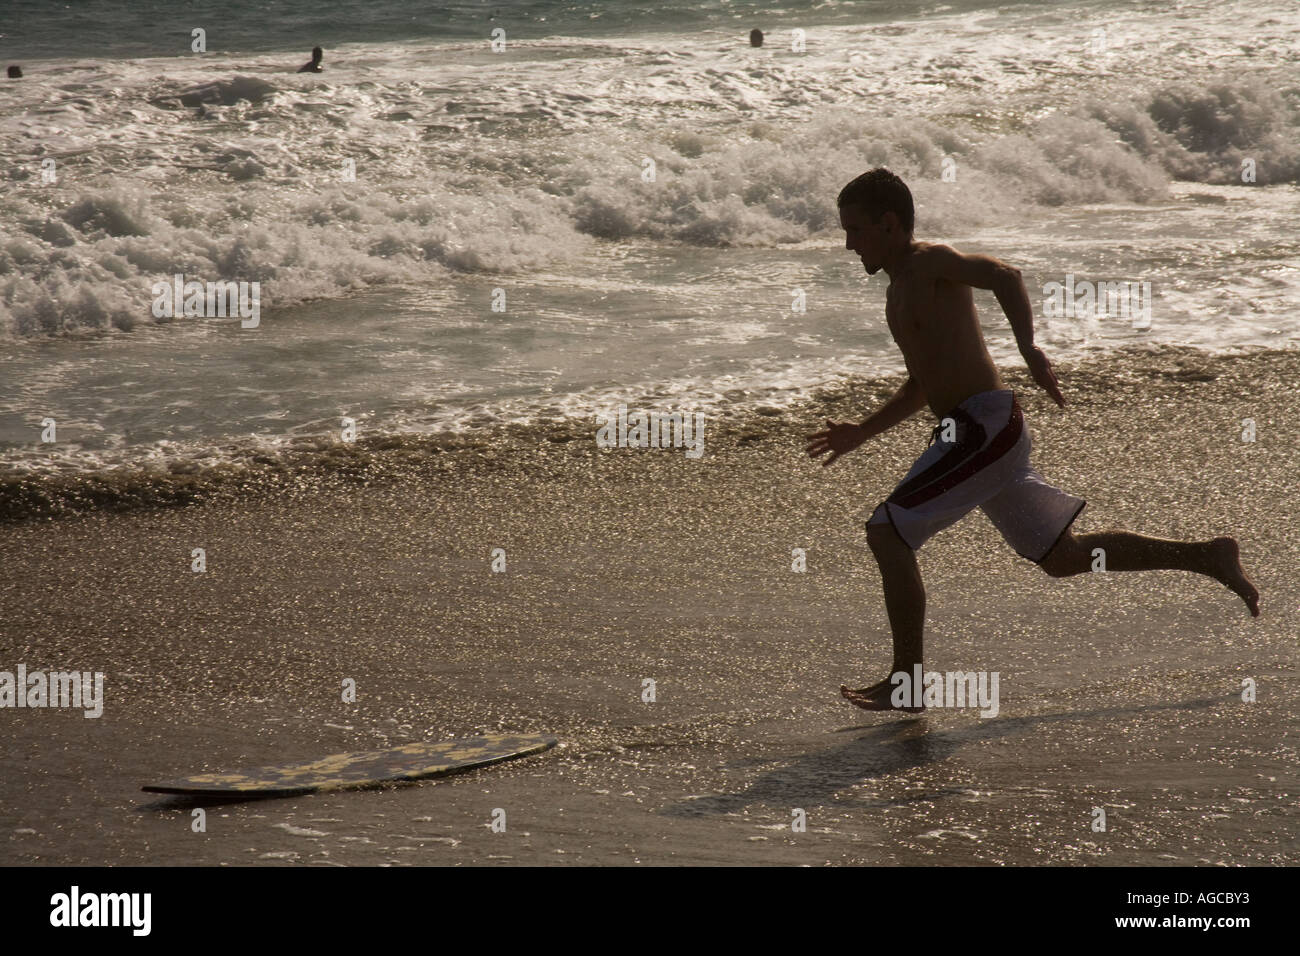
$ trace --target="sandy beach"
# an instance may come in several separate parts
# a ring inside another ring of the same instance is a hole
[[[924,446],[933,420],[921,414],[827,470],[803,455],[803,438],[829,418],[862,418],[898,381],[860,381],[795,408],[707,422],[702,458],[674,449],[597,449],[594,423],[497,427],[454,439],[388,438],[261,464],[237,474],[119,476],[64,486],[7,483],[0,537],[0,668],[103,670],[106,700],[100,719],[62,710],[0,710],[0,862],[11,864],[257,865],[866,864],[1271,865],[1300,863],[1300,813],[1296,800],[1297,475],[1300,471],[1300,352],[1255,350],[1229,358],[1171,347],[1114,353],[1057,367],[1069,406],[1060,411],[1017,370],[1007,371],[1035,438],[1035,464],[1052,482],[1089,500],[1077,529],[1122,528],[1179,539],[1234,534],[1262,597],[1259,620],[1218,583],[1186,573],[1094,574],[1056,581],[1014,554],[980,514],[968,517],[919,552],[928,591],[927,668],[999,671],[1001,712],[937,711],[918,717],[861,713],[841,700],[837,688],[883,677],[890,646],[878,576],[857,517],[884,497]],[[425,784],[263,801],[208,805],[207,833],[191,832],[192,803],[140,793],[142,784],[186,774],[306,761],[323,755],[492,732],[552,733],[562,742],[549,753]],[[356,680],[358,702],[342,703],[341,681]],[[806,548],[807,572],[791,571],[793,548]],[[190,571],[192,549],[206,550],[206,572]],[[493,809],[506,809],[506,833],[489,828]],[[1257,682],[1257,702],[1241,701],[1243,678]],[[505,549],[506,572],[491,572],[494,548]],[[806,812],[807,832],[791,832],[793,810]],[[1105,808],[1107,832],[1092,830],[1095,807]],[[655,680],[655,702],[642,702],[643,680]],[[1242,441],[1243,419],[1255,421],[1256,441]]]

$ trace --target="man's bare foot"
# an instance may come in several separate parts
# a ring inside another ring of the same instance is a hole
[[[895,707],[891,699],[895,685],[887,678],[876,684],[856,690],[850,689],[845,685],[841,685],[841,694],[845,699],[864,710],[875,711],[900,710],[910,713],[918,713],[924,710],[924,706],[910,707]]]
[[[1253,616],[1258,616],[1258,591],[1246,577],[1239,560],[1239,548],[1237,543],[1232,537],[1219,537],[1210,542],[1211,573],[1226,586],[1243,599]]]

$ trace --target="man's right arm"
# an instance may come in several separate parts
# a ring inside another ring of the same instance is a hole
[[[828,420],[826,429],[808,437],[807,453],[814,458],[831,453],[822,466],[828,466],[844,455],[854,450],[870,438],[899,423],[926,405],[926,397],[919,386],[910,376],[903,386],[883,405],[863,422],[856,425],[850,422],[836,423]]]
[[[926,406],[926,397],[916,380],[909,375],[908,379],[891,398],[864,421],[859,426],[866,431],[865,438],[870,438],[895,426]]]

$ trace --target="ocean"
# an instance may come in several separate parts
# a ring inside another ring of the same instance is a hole
[[[785,407],[819,389],[902,370],[883,318],[884,274],[869,279],[845,245],[834,202],[840,187],[880,163],[903,175],[917,199],[917,236],[998,257],[1021,268],[1035,308],[1039,343],[1056,359],[1133,346],[1173,344],[1217,352],[1296,345],[1300,299],[1300,9],[1288,2],[992,3],[410,3],[48,4],[7,0],[0,21],[0,65],[20,64],[24,77],[0,81],[0,474],[74,477],[130,467],[186,472],[334,442],[350,424],[361,437],[439,434],[560,419],[591,420],[619,404],[715,414]],[[237,316],[157,315],[158,292],[175,280],[257,284],[257,327]],[[1052,309],[1052,289],[1112,282],[1135,293],[1134,309]],[[1020,365],[1011,331],[991,294],[976,293],[985,335],[996,361]],[[319,43],[324,72],[295,73]],[[762,48],[749,46],[751,28],[767,32]]]

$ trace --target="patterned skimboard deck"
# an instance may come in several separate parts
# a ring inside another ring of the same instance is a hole
[[[419,742],[385,750],[331,755],[305,764],[243,770],[230,773],[203,774],[143,787],[144,792],[191,795],[228,796],[283,796],[364,787],[436,776],[542,752],[556,745],[557,738],[541,735],[487,735],[479,737],[435,742]]]

